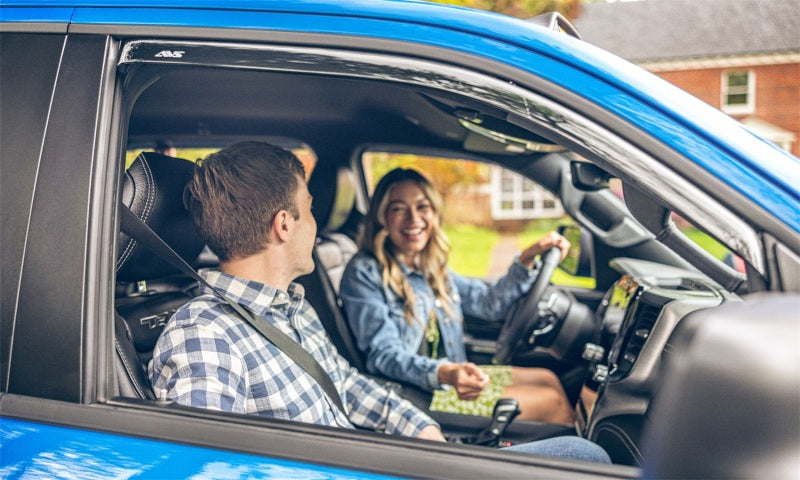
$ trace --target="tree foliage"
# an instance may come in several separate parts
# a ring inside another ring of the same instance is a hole
[[[365,162],[370,164],[371,176],[374,184],[387,173],[391,170],[398,167],[415,169],[419,171],[429,179],[440,193],[446,196],[454,186],[463,186],[484,184],[489,182],[489,166],[483,163],[464,160],[456,160],[409,154],[395,154],[379,152],[370,152],[365,155]]]
[[[560,12],[569,19],[573,20],[578,16],[580,7],[580,0],[427,0],[437,3],[456,5],[500,13],[519,18],[526,19],[543,13],[556,12]]]

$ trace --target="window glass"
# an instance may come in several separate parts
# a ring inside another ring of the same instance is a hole
[[[698,228],[690,222],[677,214],[673,213],[672,218],[676,225],[681,231],[687,237],[714,257],[720,260],[739,271],[745,274],[745,269],[743,260],[732,252],[725,246]]]
[[[492,280],[506,273],[515,256],[523,249],[560,225],[574,224],[571,218],[565,214],[558,200],[537,184],[513,172],[494,165],[467,160],[370,151],[363,155],[363,166],[370,194],[382,176],[397,167],[414,168],[430,179],[442,196],[444,204],[443,227],[451,244],[449,263],[450,268],[459,274]],[[571,276],[557,268],[552,283],[594,288],[594,279]]]
[[[723,94],[722,109],[729,113],[751,113],[754,109],[754,75],[752,71],[733,71],[724,73],[722,82],[723,88]]]

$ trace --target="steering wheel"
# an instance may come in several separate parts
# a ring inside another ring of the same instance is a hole
[[[498,337],[497,348],[490,363],[498,365],[506,364],[527,340],[538,319],[539,311],[538,305],[560,260],[561,252],[558,247],[551,247],[541,256],[541,266],[537,277],[532,286],[522,299],[516,308],[511,311],[507,317]]]

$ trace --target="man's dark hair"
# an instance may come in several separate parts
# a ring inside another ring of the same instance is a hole
[[[169,140],[157,140],[155,146],[155,151],[159,153],[163,153],[172,148],[175,148],[175,145]]]
[[[298,176],[304,178],[305,173],[303,165],[293,153],[268,143],[249,141],[231,145],[199,161],[185,194],[185,199],[194,221],[208,246],[222,261],[245,257],[256,253],[267,247],[269,231],[273,217],[281,210],[288,210],[295,218],[299,217],[298,207],[295,203],[295,197],[298,187]]]

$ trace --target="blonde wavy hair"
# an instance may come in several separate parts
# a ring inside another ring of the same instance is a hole
[[[374,256],[382,266],[382,279],[384,287],[388,287],[403,300],[405,317],[410,325],[414,320],[414,293],[393,251],[393,246],[387,230],[385,221],[389,195],[393,187],[403,182],[413,182],[420,188],[430,202],[435,213],[430,240],[420,254],[416,266],[421,272],[447,314],[452,316],[450,288],[447,273],[447,266],[450,244],[441,227],[442,198],[428,179],[415,170],[398,168],[386,174],[376,186],[365,221],[360,241],[360,247]],[[423,323],[428,319],[420,319]]]

